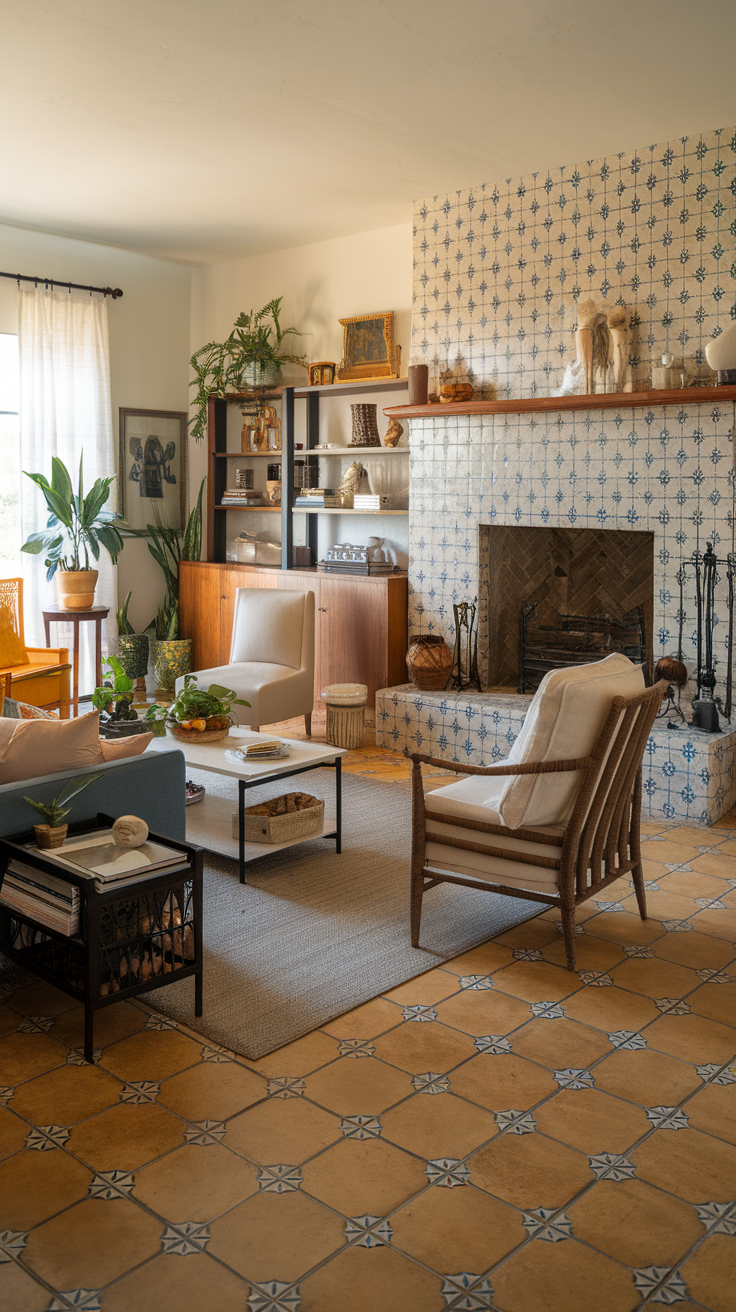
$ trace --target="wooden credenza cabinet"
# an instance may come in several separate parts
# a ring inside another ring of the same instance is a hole
[[[228,664],[236,590],[241,587],[260,587],[310,590],[315,593],[316,622],[315,663],[315,709],[321,708],[320,691],[327,685],[340,682],[363,682],[369,687],[369,706],[373,706],[376,689],[406,682],[408,576],[404,573],[385,577],[333,576],[310,569],[283,570],[229,563],[181,561],[179,593],[181,634],[192,639],[192,667],[194,671]]]

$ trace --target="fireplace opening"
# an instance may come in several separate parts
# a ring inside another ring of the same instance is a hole
[[[482,525],[479,531],[479,666],[483,688],[510,691],[533,691],[548,668],[596,660],[615,650],[623,650],[633,660],[651,665],[653,629],[654,534],[616,530]]]

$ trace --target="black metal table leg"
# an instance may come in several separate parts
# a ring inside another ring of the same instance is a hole
[[[238,810],[239,832],[239,877],[241,885],[245,883],[245,831],[244,810],[245,792],[247,784],[245,780],[239,778]]]
[[[84,1008],[84,1055],[85,1061],[94,1064],[93,1028],[94,1012],[90,1002],[86,1000]]]
[[[341,813],[342,807],[341,766],[341,759],[339,756],[335,762],[335,787],[336,809],[336,833],[335,837],[336,847],[336,854],[341,854],[342,824],[342,817]]]

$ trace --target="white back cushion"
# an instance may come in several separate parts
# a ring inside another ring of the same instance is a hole
[[[230,663],[253,662],[278,665],[299,669],[301,665],[305,604],[305,594],[300,591],[282,591],[269,588],[236,590]]]
[[[521,730],[509,754],[508,762],[521,763],[583,758],[592,753],[615,696],[632,697],[644,690],[643,670],[622,654],[615,653],[595,663],[552,671],[545,675],[533,699]],[[499,807],[502,823],[511,828],[554,824],[566,821],[574,802],[580,782],[580,772],[511,777],[504,790]]]

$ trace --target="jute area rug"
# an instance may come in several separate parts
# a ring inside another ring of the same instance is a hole
[[[147,993],[144,1000],[165,1015],[180,1020],[209,1039],[251,1059],[260,1057],[359,1005],[539,912],[540,904],[450,885],[439,885],[424,897],[420,951],[411,947],[409,928],[410,793],[407,786],[376,782],[351,774],[343,775],[343,852],[336,856],[334,840],[318,839],[273,853],[246,867],[246,886],[240,885],[235,861],[207,852],[204,879],[204,1016],[194,1017],[192,979]],[[333,772],[319,769],[292,780],[249,791],[248,804],[285,792],[291,785],[334,802]],[[210,774],[192,776],[213,794],[236,801],[237,785],[233,780]]]

